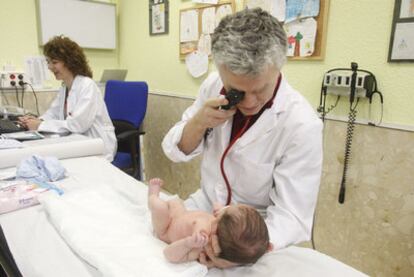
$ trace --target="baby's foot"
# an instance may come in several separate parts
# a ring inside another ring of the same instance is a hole
[[[149,179],[148,194],[151,195],[158,195],[160,191],[161,185],[162,187],[164,183],[162,179],[158,178],[154,178],[150,180]]]
[[[208,242],[208,236],[205,234],[200,232],[196,232],[191,236],[187,237],[187,246],[190,248],[200,248],[205,246]]]

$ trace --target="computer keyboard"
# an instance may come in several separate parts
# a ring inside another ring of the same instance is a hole
[[[0,119],[0,134],[5,133],[9,133],[22,131],[25,129],[23,128],[12,121],[7,119]]]

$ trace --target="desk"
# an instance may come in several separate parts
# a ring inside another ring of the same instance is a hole
[[[104,156],[104,145],[102,139],[98,138],[91,138],[78,134],[71,134],[71,135],[60,137],[46,137],[45,139],[22,142],[26,147],[14,149],[4,149],[0,150],[0,169],[17,166],[23,158],[34,154],[44,156],[54,156],[59,159],[63,159],[90,156]]]

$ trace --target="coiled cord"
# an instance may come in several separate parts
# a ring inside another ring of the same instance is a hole
[[[343,171],[343,175],[340,187],[339,195],[338,199],[339,203],[343,204],[345,199],[346,183],[346,179],[347,175],[348,165],[351,153],[351,149],[356,117],[357,112],[356,108],[357,104],[353,109],[351,105],[348,117],[347,133],[346,138],[345,149],[344,162]]]

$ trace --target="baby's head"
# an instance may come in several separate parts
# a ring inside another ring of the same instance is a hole
[[[269,236],[266,224],[260,214],[253,208],[246,205],[238,204],[224,208],[217,214],[217,234],[219,243],[221,250],[220,257],[229,261],[240,264],[245,264],[254,263],[265,253],[272,248],[272,247],[269,241]]]

